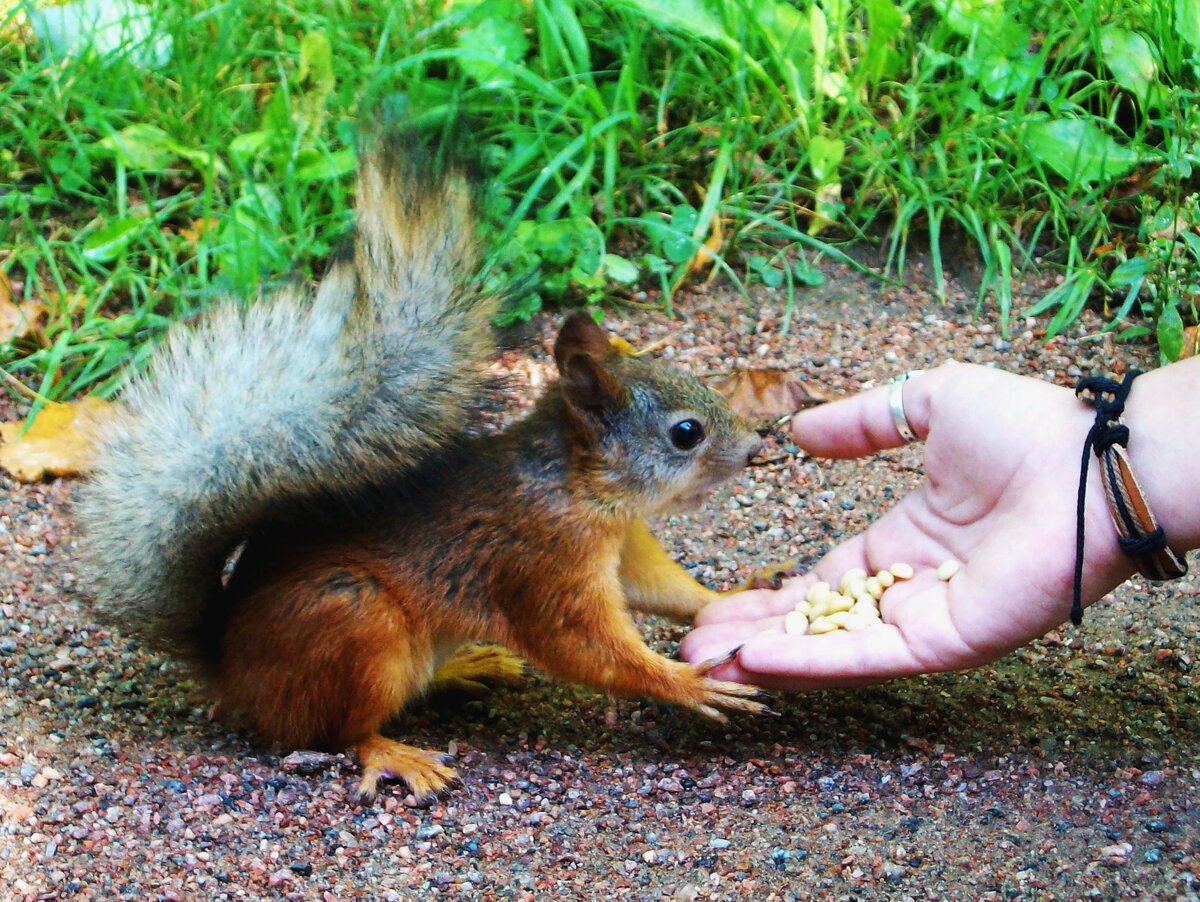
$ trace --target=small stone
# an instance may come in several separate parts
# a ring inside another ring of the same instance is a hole
[[[283,770],[304,775],[314,775],[338,763],[338,757],[332,754],[307,750],[297,750],[285,757],[281,763]]]
[[[34,809],[28,805],[17,803],[8,808],[6,817],[14,823],[22,823],[34,816]]]
[[[1100,856],[1103,863],[1113,867],[1118,867],[1123,866],[1128,863],[1130,854],[1132,853],[1133,848],[1131,844],[1127,842],[1122,842],[1103,847],[1100,851]]]

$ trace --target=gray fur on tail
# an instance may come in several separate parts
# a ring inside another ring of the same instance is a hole
[[[481,370],[491,351],[495,300],[469,287],[475,265],[471,191],[462,174],[439,171],[414,145],[376,137],[360,150],[354,259],[335,262],[317,290],[289,289],[249,307],[228,301],[196,326],[171,331],[146,372],[124,391],[122,411],[103,435],[94,476],[82,489],[77,509],[84,531],[82,562],[84,585],[102,617],[186,658],[196,654],[196,633],[207,604],[219,590],[223,562],[254,525],[285,502],[333,489],[349,490],[401,471],[462,427],[478,390]]]

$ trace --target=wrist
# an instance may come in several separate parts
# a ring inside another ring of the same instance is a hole
[[[1145,373],[1134,381],[1126,406],[1124,420],[1130,431],[1126,451],[1147,503],[1172,549],[1178,554],[1200,547],[1200,468],[1195,450],[1200,446],[1200,359],[1192,359]]]

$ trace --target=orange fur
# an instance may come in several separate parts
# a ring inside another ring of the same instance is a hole
[[[216,641],[209,662],[212,687],[225,708],[240,712],[263,735],[288,745],[357,748],[365,768],[359,795],[369,796],[382,776],[402,777],[418,796],[443,790],[455,776],[436,754],[382,738],[379,731],[404,705],[437,685],[469,689],[485,677],[512,678],[512,662],[501,653],[459,649],[466,643],[490,640],[513,650],[549,673],[616,695],[656,697],[722,719],[721,709],[759,711],[754,689],[709,679],[707,670],[667,659],[647,648],[630,615],[631,609],[688,619],[717,594],[697,584],[655,541],[622,487],[610,487],[611,469],[595,461],[594,435],[572,427],[570,402],[552,394],[524,421],[501,435],[473,441],[405,477],[399,489],[382,486],[365,512],[331,500],[312,523],[261,528],[247,543],[213,624]],[[596,361],[578,393],[590,405],[623,380]]]

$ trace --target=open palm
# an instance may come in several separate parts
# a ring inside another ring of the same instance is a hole
[[[1075,555],[1075,507],[1080,451],[1093,414],[1067,389],[981,367],[954,364],[938,368],[905,385],[903,403],[917,436],[925,437],[923,483],[864,532],[833,549],[811,573],[775,590],[741,592],[703,610],[681,651],[692,662],[714,658],[740,645],[739,653],[720,675],[782,689],[863,684],[916,673],[961,669],[992,661],[1062,623],[1068,617]],[[783,617],[818,578],[836,583],[851,566],[874,572],[901,561],[914,565],[917,575],[888,589],[881,600],[882,625],[851,633],[789,635],[782,632]],[[818,457],[857,457],[901,444],[881,388],[801,414],[793,424],[796,441]],[[1093,466],[1089,484],[1083,598],[1092,602],[1132,573],[1132,567],[1116,552],[1116,534]],[[950,582],[937,580],[934,570],[948,558],[962,565]]]

